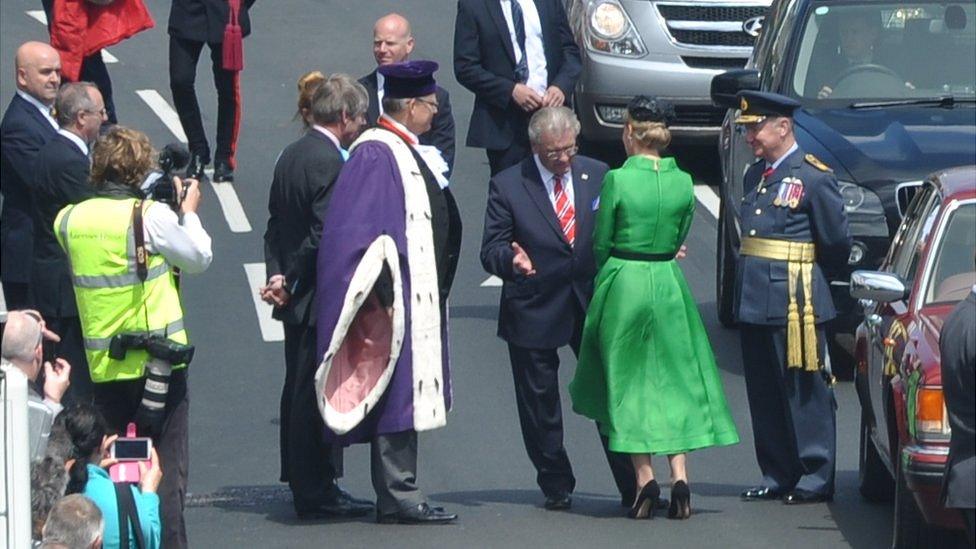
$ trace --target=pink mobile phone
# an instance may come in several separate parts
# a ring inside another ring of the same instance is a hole
[[[120,437],[115,441],[110,449],[110,456],[120,461],[109,468],[110,478],[115,482],[122,482],[137,483],[140,479],[139,463],[144,462],[147,466],[151,465],[151,456],[152,440],[147,437],[137,437],[135,423],[130,423],[127,427],[126,437]]]

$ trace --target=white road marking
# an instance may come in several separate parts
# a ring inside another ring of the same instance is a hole
[[[206,171],[213,187],[230,230],[235,233],[242,233],[251,232],[252,228],[232,183],[226,182],[217,183],[213,181],[213,170],[207,169]]]
[[[694,184],[694,191],[698,201],[705,207],[714,218],[718,219],[720,207],[720,200],[719,198],[710,186],[702,184]]]
[[[187,143],[187,139],[177,114],[165,99],[160,95],[158,91],[151,89],[145,90],[137,90],[136,93],[153,111],[167,127],[174,136],[182,143]]]
[[[284,341],[283,325],[272,318],[272,306],[261,300],[258,292],[258,288],[265,285],[267,279],[265,263],[247,263],[243,265],[246,275],[249,293],[252,297],[255,306],[260,329],[263,340],[267,342]]]
[[[482,287],[500,287],[503,285],[503,281],[498,277],[494,275],[491,275],[484,281],[479,285]]]
[[[43,25],[47,26],[48,22],[45,12],[42,10],[28,10],[24,13],[30,17],[41,23]],[[109,53],[107,49],[102,49],[102,58],[105,63],[117,63],[120,61],[115,56]]]

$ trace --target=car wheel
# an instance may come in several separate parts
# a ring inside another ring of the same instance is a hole
[[[933,548],[931,547],[946,548],[963,547],[960,536],[955,532],[931,526],[926,521],[917,506],[912,493],[907,484],[900,462],[896,467],[897,471],[897,479],[894,498],[894,519],[892,549],[898,549]]]
[[[866,500],[873,502],[887,502],[892,500],[894,489],[894,483],[891,476],[880,457],[876,448],[870,437],[868,422],[862,413],[861,420],[859,458],[859,491]]]
[[[724,327],[729,328],[736,326],[733,311],[733,306],[735,271],[736,267],[732,259],[733,255],[730,248],[730,244],[726,232],[724,199],[719,208],[718,230],[716,250],[716,299],[718,319]]]

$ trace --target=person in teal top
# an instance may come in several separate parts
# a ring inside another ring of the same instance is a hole
[[[104,466],[108,466],[115,461],[106,458],[108,449],[116,437],[108,437],[105,421],[93,406],[86,404],[76,404],[59,415],[53,428],[52,437],[58,431],[65,433],[71,444],[71,458],[65,463],[69,470],[69,479],[66,494],[80,493],[92,500],[102,513],[104,521],[103,545],[105,549],[121,548],[118,501],[115,486]],[[157,455],[154,448],[150,467],[140,465],[141,479],[139,485],[130,485],[144,541],[143,549],[157,549],[161,547],[162,529],[160,515],[160,501],[156,491],[162,476]],[[131,523],[128,530],[129,547],[135,547],[136,536]]]
[[[690,498],[686,467],[686,452],[705,447],[734,444],[740,441],[726,402],[713,353],[694,298],[675,259],[692,223],[695,206],[692,178],[678,167],[673,158],[659,156],[671,139],[666,124],[669,107],[642,95],[631,101],[622,138],[629,157],[622,167],[605,174],[594,232],[594,249],[598,270],[594,296],[587,311],[577,369],[569,388],[574,411],[596,421],[609,441],[610,451],[630,454],[636,473],[637,497],[629,514],[633,518],[652,517],[661,493],[650,461],[653,454],[668,454],[672,482],[669,518],[689,518]]]

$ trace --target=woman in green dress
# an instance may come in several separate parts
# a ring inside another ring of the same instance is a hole
[[[597,421],[612,451],[631,454],[636,474],[637,497],[629,515],[634,518],[652,517],[660,492],[650,460],[653,454],[668,455],[672,482],[669,518],[689,518],[690,498],[686,468],[686,452],[705,447],[735,444],[740,440],[729,412],[713,354],[694,299],[675,259],[692,223],[695,201],[691,176],[679,169],[673,158],[659,156],[671,139],[666,123],[670,108],[642,95],[629,103],[623,141],[629,157],[621,168],[607,172],[602,188],[594,235],[594,248],[598,269],[595,292],[586,316],[577,369],[570,388],[574,411]]]

